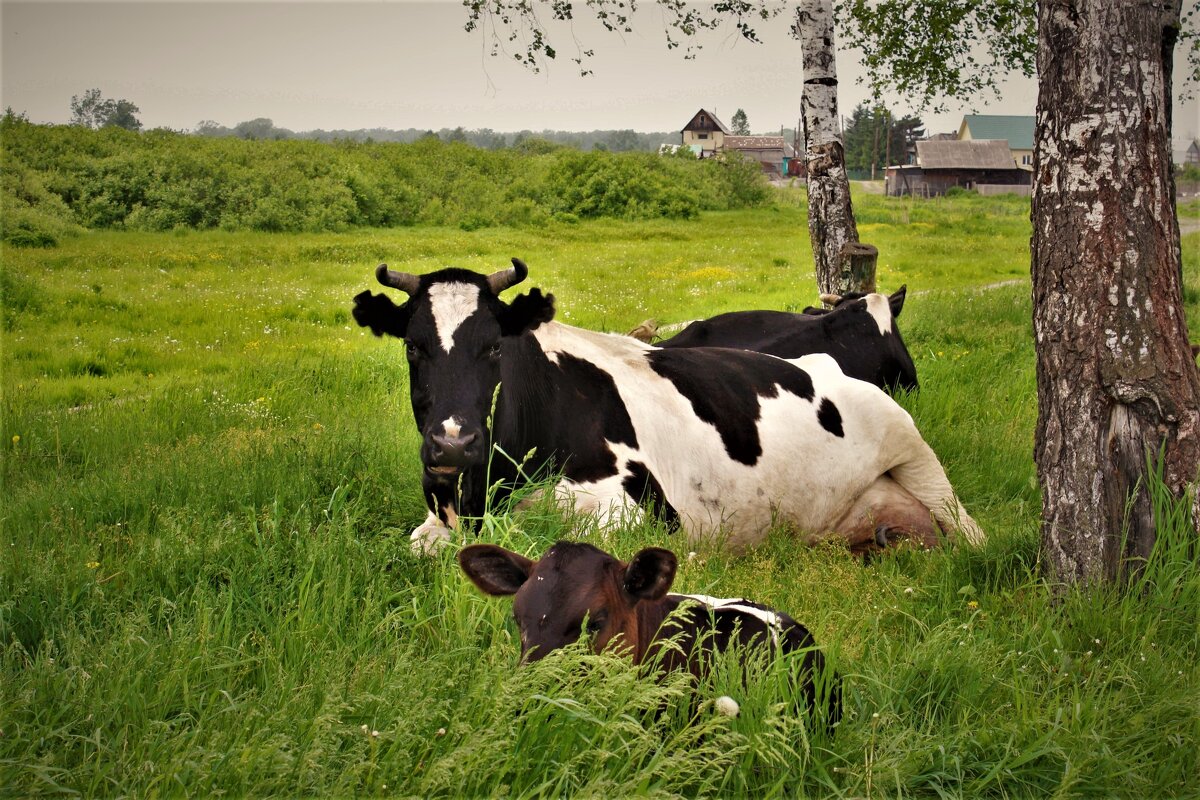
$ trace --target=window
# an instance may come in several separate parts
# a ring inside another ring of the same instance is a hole
[[[1022,156],[1022,165],[1032,165],[1032,156],[1028,154]]]
[[[697,136],[698,139],[702,139],[703,140],[708,138],[708,134],[706,133],[699,133]]]

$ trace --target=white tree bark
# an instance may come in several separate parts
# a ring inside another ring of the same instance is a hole
[[[837,106],[837,78],[832,0],[800,0],[794,29],[802,45],[803,76],[802,118],[805,138],[809,209],[808,220],[819,292],[838,294],[860,290],[847,270],[842,269],[842,251],[846,244],[859,241],[852,208]]]

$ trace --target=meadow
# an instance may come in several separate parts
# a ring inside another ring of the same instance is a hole
[[[796,716],[776,665],[742,683],[736,669],[720,668],[694,688],[680,675],[653,681],[619,658],[568,651],[519,670],[509,602],[482,596],[458,571],[452,549],[430,560],[409,553],[408,532],[425,517],[402,346],[366,334],[349,318],[350,297],[372,285],[377,262],[418,273],[449,264],[491,272],[518,255],[530,264],[529,281],[557,295],[560,321],[620,333],[651,316],[665,325],[739,308],[800,309],[816,300],[801,192],[782,192],[766,207],[700,213],[684,219],[540,219],[537,225],[430,226],[284,234],[242,230],[76,230],[52,247],[3,247],[3,533],[0,566],[0,796],[726,796],[1121,797],[1197,796],[1200,753],[1200,569],[1191,557],[1186,514],[1160,496],[1164,523],[1156,553],[1129,591],[1059,592],[1040,577],[1037,542],[1039,495],[1031,453],[1036,406],[1028,274],[1029,202],[1011,197],[902,200],[856,195],[861,238],[880,247],[880,289],[909,288],[900,326],[918,367],[922,392],[900,398],[941,459],[963,502],[991,537],[984,547],[894,552],[865,565],[834,545],[806,549],[785,529],[742,558],[687,544],[652,522],[608,532],[544,506],[516,513],[496,507],[480,523],[478,537],[535,556],[559,538],[585,536],[624,558],[647,544],[672,548],[682,557],[676,590],[756,599],[788,611],[811,629],[844,678],[845,718],[831,735]],[[1188,316],[1200,320],[1200,232],[1184,237]],[[727,693],[742,703],[737,719],[714,714],[713,698]]]

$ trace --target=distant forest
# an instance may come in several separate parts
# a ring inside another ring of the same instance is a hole
[[[630,129],[578,132],[553,130],[500,132],[487,128],[469,130],[461,127],[436,130],[413,128],[398,130],[382,128],[347,130],[315,130],[299,132],[275,126],[270,118],[258,118],[227,127],[210,120],[201,121],[194,130],[195,135],[219,138],[237,138],[251,140],[305,140],[326,142],[345,141],[364,143],[410,143],[427,138],[450,142],[461,142],[485,149],[496,150],[520,146],[534,139],[585,151],[632,152],[656,152],[661,144],[680,144],[681,138],[679,131],[641,133]]]

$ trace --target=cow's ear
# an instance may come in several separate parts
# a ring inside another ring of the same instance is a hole
[[[353,301],[352,315],[359,326],[368,327],[377,336],[389,335],[404,339],[411,314],[407,303],[403,306],[397,306],[385,295],[364,291],[355,297]]]
[[[534,288],[529,293],[520,295],[510,304],[502,304],[502,309],[498,316],[501,327],[502,335],[509,336],[519,335],[553,319],[555,312],[553,294],[543,295],[540,289]]]
[[[519,554],[494,545],[484,544],[476,544],[463,548],[458,554],[458,560],[461,568],[470,580],[482,591],[491,595],[502,596],[515,594],[528,578],[535,562]]]
[[[906,284],[901,286],[898,290],[889,296],[889,304],[893,318],[899,318],[904,305],[906,294]]]
[[[638,600],[658,600],[668,592],[675,576],[677,565],[676,556],[669,550],[651,547],[642,550],[634,556],[625,571],[623,586],[627,594]]]

